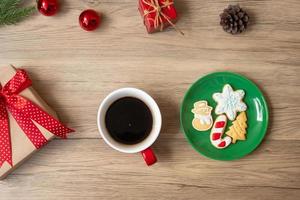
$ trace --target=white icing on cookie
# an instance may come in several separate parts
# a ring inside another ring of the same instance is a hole
[[[194,107],[191,111],[193,114],[194,112],[194,118],[192,122],[193,127],[197,130],[200,131],[205,131],[210,129],[213,123],[213,120],[211,115],[212,107],[208,106],[208,105],[207,101],[205,101],[201,100],[203,101],[198,101],[194,103]]]
[[[204,115],[194,114],[194,118],[196,118],[200,120],[201,124],[205,124],[209,125],[212,124],[212,119],[211,115]]]
[[[242,101],[243,97],[244,97],[245,93],[243,90],[239,90],[233,91],[232,87],[228,84],[226,84],[223,88],[223,89],[222,93],[215,93],[213,94],[213,98],[217,103],[217,105],[215,109],[215,113],[218,115],[222,114],[226,114],[229,120],[233,120],[236,118],[237,112],[241,112],[246,110],[247,108],[246,104]]]
[[[210,138],[211,144],[215,147],[219,149],[223,149],[230,145],[232,141],[231,137],[227,136],[226,135],[223,139],[222,136],[226,127],[227,121],[227,119],[225,115],[221,115],[216,118],[215,122],[211,131]]]

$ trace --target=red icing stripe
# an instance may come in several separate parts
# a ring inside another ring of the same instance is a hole
[[[216,122],[215,127],[216,128],[223,128],[225,125],[225,121],[218,121],[220,122]]]
[[[226,143],[227,142],[223,141],[217,145],[219,146],[217,147],[225,147]]]
[[[221,133],[213,133],[212,136],[212,140],[216,140],[220,139],[221,135]]]

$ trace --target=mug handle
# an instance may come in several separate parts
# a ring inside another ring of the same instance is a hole
[[[141,152],[141,153],[145,161],[148,166],[152,165],[157,162],[157,159],[152,149],[150,148],[152,147],[150,147],[142,151]]]

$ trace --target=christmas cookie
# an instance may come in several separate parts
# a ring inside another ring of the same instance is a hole
[[[192,122],[192,125],[196,130],[201,131],[205,131],[210,129],[213,123],[213,120],[211,115],[212,107],[208,106],[208,105],[207,101],[199,101],[194,103],[194,107],[191,112],[194,113],[194,118]]]
[[[210,136],[210,140],[213,146],[219,149],[223,149],[230,145],[232,140],[231,137],[227,136],[222,139],[222,136],[226,127],[227,121],[227,119],[225,115],[221,115],[217,117],[215,121],[212,129],[211,132]]]
[[[246,104],[242,101],[243,97],[244,97],[245,93],[243,90],[239,90],[233,91],[232,87],[228,84],[226,84],[223,88],[223,89],[222,93],[215,93],[213,94],[213,98],[217,103],[217,105],[215,109],[215,113],[218,115],[223,114],[223,113],[227,115],[228,119],[232,121],[236,118],[237,112],[242,112],[246,110],[247,108]]]
[[[247,118],[246,114],[245,112],[241,112],[237,117],[235,121],[233,121],[232,126],[230,126],[228,131],[225,134],[231,137],[232,138],[232,142],[235,143],[237,139],[238,140],[244,140],[246,139],[245,135],[246,135],[247,122],[246,124]]]

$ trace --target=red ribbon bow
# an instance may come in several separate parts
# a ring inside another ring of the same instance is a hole
[[[57,120],[50,115],[41,108],[29,100],[19,95],[23,90],[31,86],[32,82],[29,78],[25,70],[21,70],[19,69],[14,76],[3,88],[0,82],[0,168],[6,160],[12,167],[12,151],[10,133],[8,111],[9,111],[25,134],[37,149],[41,148],[41,147],[47,143],[47,140],[41,132],[34,123],[35,122],[39,124],[52,133],[57,136],[62,138],[66,138],[67,133],[73,132],[73,130],[68,128],[62,124]]]

